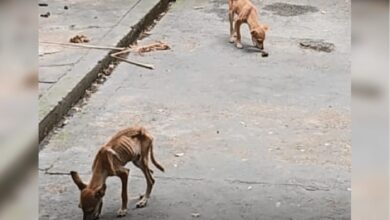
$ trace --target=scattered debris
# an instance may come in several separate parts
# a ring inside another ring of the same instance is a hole
[[[162,50],[167,50],[171,49],[169,45],[161,41],[157,41],[156,43],[148,44],[150,45],[138,46],[131,46],[132,51],[135,52],[142,54],[143,53],[155,51]]]
[[[150,64],[146,64],[129,60],[121,57],[119,57],[119,55],[124,54],[126,54],[130,52],[134,52],[134,51],[139,53],[148,52],[156,50],[160,50],[167,47],[163,46],[159,43],[157,44],[150,45],[139,47],[130,46],[130,47],[121,51],[114,53],[113,52],[110,56],[124,62],[131,64],[149,69],[154,69],[154,66]]]
[[[335,45],[332,43],[326,42],[323,40],[319,40],[305,39],[300,42],[299,43],[300,47],[304,48],[305,49],[310,49],[314,50],[319,51],[330,53],[331,52],[335,49]]]
[[[195,218],[199,218],[200,216],[200,214],[198,213],[192,213],[191,216]]]
[[[61,122],[60,127],[63,127],[69,123],[69,120],[66,116],[65,119]]]
[[[51,14],[49,13],[51,12],[46,12],[45,14],[41,14],[40,17],[48,18]]]
[[[89,45],[84,44],[70,43],[64,43],[54,42],[46,41],[42,41],[38,43],[47,44],[59,45],[66,46],[78,47],[82,48],[95,49],[114,50],[123,50],[127,48],[121,47],[103,46],[97,45],[93,45],[87,44]]]
[[[88,43],[90,40],[84,35],[77,35],[73,37],[69,40],[69,42],[74,43]]]
[[[72,108],[74,111],[79,112],[81,111],[81,108],[80,107],[76,107],[76,106]]]
[[[38,6],[41,7],[47,7],[49,5],[46,3],[38,3]]]
[[[122,51],[118,53],[114,53],[110,55],[112,57],[124,62],[138,66],[143,67],[149,69],[154,69],[154,66],[150,64],[146,64],[134,61],[131,61],[121,57],[117,56],[119,54],[127,53],[128,51],[124,50],[126,51]]]
[[[69,8],[66,4],[64,7],[65,10],[68,10]]]
[[[147,31],[143,31],[140,35],[139,39],[143,39],[148,37],[152,34],[151,33]]]
[[[175,157],[180,157],[184,156],[184,153],[177,153],[176,152]]]

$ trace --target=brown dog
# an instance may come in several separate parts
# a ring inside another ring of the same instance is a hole
[[[258,21],[258,17],[257,10],[253,3],[249,0],[229,0],[229,10],[230,32],[230,42],[233,43],[235,42],[237,48],[243,48],[241,41],[240,27],[243,23],[247,23],[249,27],[252,39],[253,44],[257,47],[262,50],[264,49],[264,44],[266,33],[268,29],[267,25],[260,24]],[[235,16],[239,16],[236,19]]]
[[[152,175],[153,171],[149,169],[149,155],[153,164],[164,173],[164,169],[155,159],[153,153],[153,137],[142,127],[131,127],[120,131],[106,144],[98,152],[94,160],[92,168],[92,178],[88,185],[82,182],[77,172],[73,171],[70,172],[73,180],[81,191],[79,207],[83,210],[84,220],[96,220],[100,215],[102,207],[102,199],[105,193],[106,186],[105,182],[108,176],[117,176],[121,179],[122,185],[122,205],[117,214],[120,217],[126,215],[128,198],[127,195],[127,185],[129,170],[124,167],[129,161],[133,161],[134,165],[141,169],[145,176],[147,185],[145,194],[141,196],[140,200],[137,204],[137,208],[145,207],[150,196],[155,181]]]

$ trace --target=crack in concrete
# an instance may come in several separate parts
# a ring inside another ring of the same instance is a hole
[[[251,185],[259,185],[278,186],[283,186],[298,187],[302,188],[307,191],[330,191],[330,188],[328,187],[321,187],[312,185],[308,185],[296,183],[275,183],[260,181],[251,181],[233,180],[224,180],[226,181],[234,184],[235,183]]]
[[[103,39],[116,27],[120,24],[129,13],[143,0],[138,0],[135,4],[126,11],[125,14],[123,14],[121,18],[107,31],[109,32],[106,32],[102,38]]]
[[[328,187],[323,187],[312,185],[308,185],[297,183],[276,183],[261,181],[250,181],[234,179],[224,179],[221,181],[231,184],[257,185],[270,186],[279,186],[292,187],[301,188],[307,191],[329,191],[332,189]],[[156,179],[172,181],[194,181],[199,182],[197,181],[204,182],[216,182],[216,181],[208,179],[202,178],[180,177],[175,177],[169,176],[171,177],[161,176],[155,176]],[[52,167],[51,165],[51,167],[44,169],[39,169],[40,171],[44,171],[45,176],[46,175],[61,176],[69,176],[70,174],[71,173],[59,172],[49,172],[49,171]],[[144,179],[144,175],[132,175],[128,178]],[[78,173],[81,175],[92,175],[89,173]],[[335,186],[333,189],[337,189]]]
[[[75,62],[71,63],[67,63],[57,64],[41,65],[39,66],[41,67],[54,67],[69,66],[73,66],[77,63]]]

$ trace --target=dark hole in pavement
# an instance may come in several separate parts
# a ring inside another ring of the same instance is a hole
[[[301,40],[299,43],[300,47],[306,49],[310,49],[314,50],[319,51],[330,53],[331,52],[335,49],[335,45],[332,43],[326,42],[323,40],[317,40],[308,39],[304,40]]]
[[[315,7],[307,5],[299,5],[284,3],[282,3],[278,2],[280,3],[275,3],[268,5],[266,5],[263,9],[268,11],[272,11],[275,14],[281,16],[295,16],[305,14],[310,12],[314,13],[320,11]]]

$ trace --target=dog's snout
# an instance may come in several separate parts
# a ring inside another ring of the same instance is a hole
[[[84,220],[97,220],[98,218],[99,217],[94,214],[84,214],[83,219]]]

